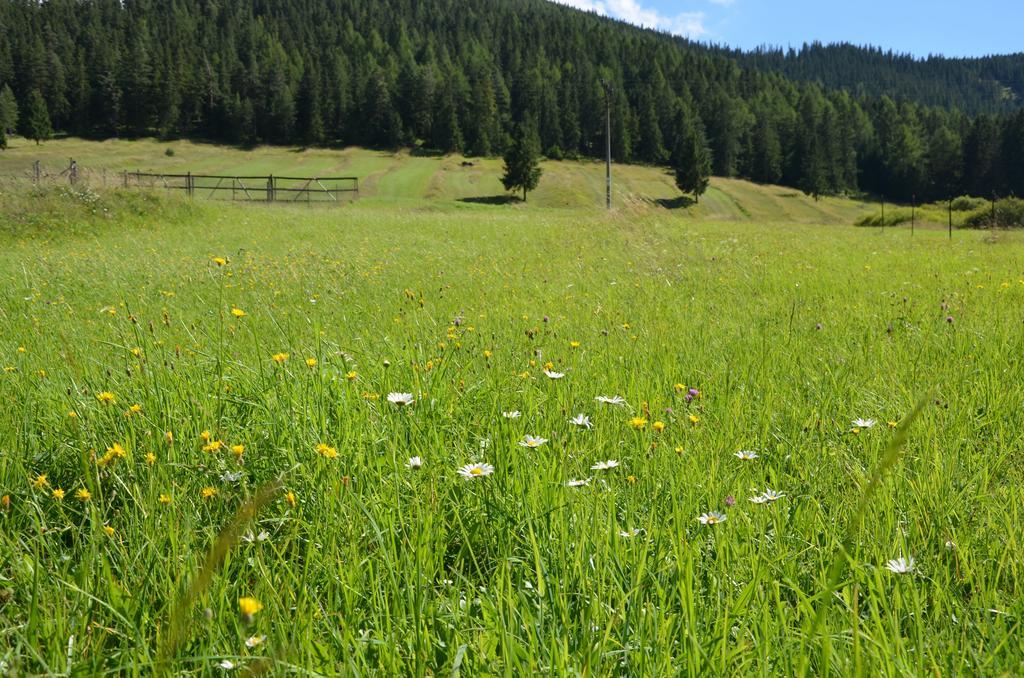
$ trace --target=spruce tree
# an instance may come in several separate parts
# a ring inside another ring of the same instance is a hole
[[[41,141],[49,139],[52,134],[52,129],[47,107],[42,95],[38,89],[33,89],[29,95],[27,113],[25,121],[25,136],[35,141],[38,145]]]
[[[681,114],[676,126],[676,141],[672,157],[672,161],[676,185],[684,193],[692,193],[696,203],[708,187],[712,169],[712,160],[702,123],[692,116]]]
[[[17,128],[19,114],[17,102],[13,92],[9,85],[5,85],[0,91],[0,130],[10,133],[13,133]]]
[[[524,203],[527,198],[527,192],[536,188],[539,183],[542,172],[539,166],[540,146],[539,137],[533,124],[520,124],[517,128],[504,156],[505,167],[502,182],[506,190],[513,191],[522,190]]]

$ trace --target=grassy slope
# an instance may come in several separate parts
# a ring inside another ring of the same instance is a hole
[[[500,159],[471,159],[472,167],[462,167],[463,157],[415,157],[406,152],[388,153],[361,149],[329,150],[301,150],[271,147],[243,150],[186,142],[159,143],[153,140],[93,142],[75,139],[52,141],[39,146],[17,137],[8,151],[0,154],[0,175],[29,175],[33,160],[40,160],[50,171],[59,172],[73,156],[82,168],[101,180],[105,169],[107,182],[114,184],[121,170],[129,170],[250,175],[352,175],[360,178],[362,200],[421,202],[425,198],[443,201],[460,201],[503,197]],[[780,221],[812,223],[850,223],[875,209],[853,200],[829,198],[816,202],[789,188],[758,185],[739,180],[715,178],[708,193],[697,206],[672,210],[674,214],[693,219]],[[539,206],[573,208],[601,207],[604,203],[604,164],[592,161],[574,162],[544,162],[545,175],[538,190],[529,196],[529,201]],[[615,166],[614,171],[614,199],[619,206],[642,209],[664,204],[679,204],[679,194],[670,175],[661,169],[643,166]],[[175,150],[173,158],[163,154],[168,147]]]

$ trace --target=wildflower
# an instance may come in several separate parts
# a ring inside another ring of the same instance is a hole
[[[211,259],[212,262],[219,267],[225,266],[228,263],[226,259],[218,256]]]
[[[645,427],[647,423],[647,419],[642,417],[636,416],[630,419],[629,423],[631,427],[637,430],[641,430]]]
[[[637,480],[636,476],[631,474],[626,477],[627,482],[630,484],[635,484]]]
[[[893,420],[887,421],[887,425],[890,429],[894,429],[898,427],[898,422]]]
[[[137,404],[132,404],[128,409],[124,415],[131,417],[130,416],[141,413],[142,409],[141,405]]]
[[[357,376],[358,376],[356,372],[354,371],[348,371],[350,372],[346,373],[345,377],[348,381],[352,381],[356,380]]]
[[[213,498],[217,495],[218,491],[217,489],[211,486],[205,486],[201,491],[201,495],[204,500],[209,500]]]
[[[579,341],[573,340],[569,342],[569,345],[571,349],[577,349],[581,346],[581,342]]]
[[[273,355],[272,358],[273,361],[278,364],[282,364],[288,360],[290,354],[282,352],[280,352]]]
[[[103,391],[98,393],[96,397],[100,403],[107,405],[116,402],[116,396],[111,392],[107,391]]]
[[[168,446],[173,445],[174,439],[173,433],[170,431],[165,431],[164,436],[164,441]]]
[[[468,464],[460,468],[457,472],[466,479],[473,479],[490,475],[494,472],[494,468],[492,465],[485,463],[478,463],[474,464]]]
[[[247,622],[251,622],[254,616],[263,609],[263,605],[257,599],[250,597],[244,597],[239,600],[239,608],[242,618]]]
[[[306,359],[305,364],[311,369],[316,367],[318,363],[317,359],[313,357],[311,357]]]
[[[168,505],[172,503],[172,499],[170,495],[165,493],[161,493],[158,499],[159,503],[163,505]]]
[[[79,418],[78,417],[78,413],[73,410],[68,412],[68,418],[73,419]]]
[[[591,478],[577,480],[575,479],[569,480],[566,484],[567,487],[573,488],[587,486],[589,485]]]
[[[699,522],[705,525],[714,525],[726,521],[727,518],[725,514],[718,512],[713,511],[702,514],[698,519]]]
[[[90,500],[91,494],[87,488],[81,488],[75,492],[75,498],[82,502],[86,502]]]
[[[640,530],[636,528],[631,529],[622,531],[619,532],[619,536],[625,538],[631,538],[636,536],[640,534]]]
[[[215,453],[221,450],[223,442],[219,440],[212,440],[207,444],[202,447],[202,451],[210,453]]]
[[[388,394],[387,399],[390,403],[400,406],[406,406],[411,405],[416,401],[411,393],[405,393],[393,392]]]
[[[550,361],[546,361],[543,367],[543,371],[547,372],[554,369],[554,363]],[[530,362],[531,366],[534,366],[536,363],[536,361],[532,360]]]
[[[65,491],[59,488],[55,488],[52,492],[52,496],[54,500],[61,501],[65,498]]]
[[[218,668],[228,671],[230,671],[238,667],[232,660],[224,659],[217,664]]]
[[[613,469],[619,466],[619,462],[616,460],[608,459],[610,460],[600,461],[592,465],[590,469],[600,471]]]
[[[696,426],[700,421],[699,417],[693,414],[692,414],[690,415],[689,416],[689,420],[691,424],[691,425]]]
[[[529,448],[535,448],[539,447],[547,442],[547,439],[537,437],[527,434],[522,441],[520,441],[518,445]]]
[[[133,347],[135,348],[130,349],[130,353],[135,357],[138,358],[142,357],[142,349],[137,347]]]
[[[238,471],[236,472],[226,472],[221,475],[220,478],[223,482],[228,483],[237,483],[244,476],[244,472]]]
[[[681,456],[684,452],[684,448],[681,446],[677,446],[675,449],[676,454]]]
[[[245,644],[247,648],[252,649],[257,647],[263,643],[266,639],[266,635],[254,635],[245,640]]]
[[[316,448],[317,453],[324,457],[328,459],[333,459],[337,457],[337,452],[336,448],[327,445],[323,443],[319,443]]]
[[[296,496],[292,491],[288,491],[285,495],[285,502],[294,509],[297,504]]]
[[[897,574],[908,574],[913,572],[915,567],[915,559],[912,557],[907,558],[901,557],[896,559],[890,560],[885,564],[886,569]]]
[[[502,416],[507,419],[517,419],[521,417],[521,412],[517,410],[507,411],[502,413]]]
[[[145,460],[147,464],[151,466],[155,464],[156,460],[156,455],[152,452],[148,452],[145,456]]]
[[[555,380],[563,378],[565,375],[564,373],[556,372],[549,369],[545,369],[544,374],[551,379]]]
[[[742,461],[751,461],[759,457],[754,451],[740,450],[733,455]]]
[[[7,493],[0,498],[0,510],[7,510],[10,506],[10,497]]]
[[[115,533],[115,531],[113,527],[109,525],[104,525],[103,528],[104,531],[108,537],[113,537]]]
[[[243,318],[248,314],[243,310],[234,306],[231,310],[231,315],[236,318]]]
[[[592,428],[592,424],[588,416],[581,413],[577,415],[577,416],[570,420],[570,423],[578,427],[588,429]]]
[[[877,422],[873,419],[863,419],[859,418],[852,421],[852,426],[857,429],[869,429],[875,426]]]
[[[488,350],[484,350],[483,353],[483,357],[486,359],[490,359],[493,355],[492,351]]]
[[[724,502],[727,507],[731,507],[735,505],[736,501],[734,496],[732,495],[727,495],[727,496],[724,501]]]
[[[625,404],[625,399],[620,396],[616,395],[611,397],[607,396],[598,396],[594,399],[599,403],[620,406]]]
[[[766,501],[771,502],[777,501],[779,499],[786,496],[784,493],[777,492],[770,489],[766,489],[762,496]]]
[[[663,432],[666,426],[664,422],[660,421],[656,421],[652,423],[652,427],[657,433]]]
[[[204,442],[208,442],[212,439],[212,435],[209,430],[205,430],[200,433],[200,437]]]
[[[32,481],[32,485],[37,489],[41,489],[48,484],[47,474],[40,474]]]
[[[751,503],[758,504],[758,505],[767,503],[769,500],[763,495],[758,495],[747,498]]]
[[[409,458],[406,464],[406,467],[412,470],[418,470],[422,467],[423,463],[422,458],[418,456],[414,456]]]

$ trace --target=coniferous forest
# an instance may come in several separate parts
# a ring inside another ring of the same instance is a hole
[[[547,157],[603,157],[606,82],[612,117],[612,153],[615,160],[681,166],[680,150],[705,145],[714,174],[793,186],[813,195],[863,191],[899,200],[936,200],[955,195],[1024,195],[1024,110],[1019,106],[1024,56],[993,60],[911,59],[848,46],[820,47],[797,54],[767,51],[744,54],[712,47],[536,0],[0,0],[0,93],[9,88],[18,107],[16,130],[33,138],[41,129],[88,137],[186,137],[238,144],[352,144],[383,148],[407,146],[473,155],[496,155],[508,147],[512,130],[529,129]]]

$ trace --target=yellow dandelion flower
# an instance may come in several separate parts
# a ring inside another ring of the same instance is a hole
[[[273,361],[278,364],[282,364],[288,360],[290,354],[281,352],[273,355],[272,358]]]
[[[678,446],[674,449],[677,455],[681,455],[684,453],[684,449],[682,446]]]
[[[699,423],[700,419],[696,415],[692,414],[690,415],[689,416],[689,420],[691,424],[695,426]]]
[[[628,475],[626,479],[629,484],[635,484],[637,480],[636,476],[631,474],[632,475]]]
[[[250,597],[244,597],[238,600],[240,612],[243,618],[250,620],[259,612],[263,609],[263,605],[257,599]]]
[[[201,495],[204,500],[209,500],[216,496],[219,490],[211,486],[206,486],[201,491]]]
[[[100,403],[105,404],[111,404],[116,402],[116,396],[111,392],[107,391],[103,391],[98,393],[96,397]]]
[[[642,430],[646,426],[647,422],[645,418],[637,416],[630,419],[629,423],[631,427],[637,430]]]
[[[226,259],[218,256],[212,258],[212,262],[219,267],[225,266],[228,263]]]
[[[40,474],[32,481],[32,485],[37,489],[41,489],[48,485],[48,479],[46,474]]]
[[[104,531],[108,537],[112,537],[115,535],[115,531],[113,527],[109,525],[104,525],[103,528]]]
[[[201,448],[203,452],[214,453],[220,451],[223,445],[223,442],[219,440],[214,440],[205,445]]]
[[[165,493],[161,493],[158,499],[159,503],[163,505],[168,505],[172,503],[172,499],[170,495]]]
[[[652,427],[655,431],[660,433],[664,430],[666,426],[664,422],[660,421],[656,421],[652,423]]]
[[[486,359],[490,359],[493,355],[492,351],[488,350],[484,350],[483,353],[483,357]]]
[[[239,444],[231,446],[231,450],[236,457],[240,457],[245,451],[245,446]]]
[[[17,352],[20,353],[26,353],[26,349],[24,346],[20,346],[17,348]]]
[[[208,442],[212,439],[212,435],[209,430],[205,430],[200,433],[200,437],[204,442]]]
[[[316,448],[317,453],[324,457],[328,459],[332,459],[336,458],[338,454],[336,448],[327,445],[323,443],[319,443]]]
[[[674,389],[676,393],[680,393],[686,390],[686,386],[681,383],[677,383],[674,385]]]
[[[7,493],[0,498],[0,509],[5,510],[9,508],[10,504],[10,497]]]
[[[247,314],[245,311],[234,306],[231,310],[231,315],[237,318],[244,318]]]
[[[151,466],[155,464],[156,460],[156,455],[152,452],[148,452],[145,456],[145,460],[147,464]]]
[[[173,433],[170,431],[165,431],[164,436],[164,441],[168,446],[173,445],[174,439]]]
[[[65,495],[65,491],[59,488],[55,488],[52,492],[52,496],[55,500],[60,501],[64,500]]]
[[[896,421],[888,421],[887,424],[889,428],[893,428],[894,429],[898,427],[898,422]]]
[[[90,500],[91,494],[88,489],[82,488],[76,491],[75,496],[79,501],[86,502]]]
[[[573,349],[577,349],[581,346],[581,342],[576,340],[571,340],[569,343],[570,348]]]
[[[349,371],[345,376],[346,379],[351,382],[356,380],[358,375],[357,376],[357,372],[353,371]]]
[[[285,500],[287,504],[293,508],[296,507],[297,503],[296,496],[292,491],[288,491],[285,495]]]
[[[67,416],[71,419],[75,419],[79,417],[78,416],[77,412],[73,411],[69,411]]]
[[[306,363],[307,367],[312,368],[316,367],[318,363],[317,359],[313,357],[311,357],[306,359],[305,363]]]
[[[134,415],[142,412],[142,407],[138,404],[134,404],[128,408],[128,409],[125,413],[125,417],[130,417]]]

